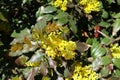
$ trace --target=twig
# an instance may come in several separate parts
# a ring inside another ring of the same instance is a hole
[[[108,45],[115,42],[120,40],[120,37],[118,37],[115,39],[110,41],[107,45]]]
[[[113,39],[111,38],[102,32],[98,30],[96,31],[105,37],[111,40]]]

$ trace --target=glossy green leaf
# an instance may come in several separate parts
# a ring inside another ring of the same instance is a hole
[[[66,24],[68,21],[68,19],[66,18],[59,18],[57,22],[57,24],[61,26],[62,25]]]
[[[72,33],[77,33],[77,30],[76,21],[75,21],[71,19],[69,21],[69,26],[71,30],[72,31],[74,32]]]
[[[52,13],[57,10],[56,7],[52,6],[43,7],[43,5],[40,10],[42,10],[40,12],[41,14],[46,13]]]
[[[26,37],[24,36],[29,37],[30,37],[30,30],[27,28],[24,29],[20,31],[22,32],[18,33],[14,30],[12,34],[11,33],[11,37],[22,39],[24,38],[22,37]]]
[[[86,41],[86,43],[91,45],[92,43],[92,39],[90,38],[89,37]]]
[[[112,27],[113,25],[113,30],[112,34],[113,36],[117,34],[117,33],[120,29],[120,19],[116,19],[113,24]]]
[[[53,15],[49,14],[45,15],[42,15],[37,17],[37,21],[43,20],[43,19],[47,21],[50,21],[53,17]]]
[[[103,21],[102,21],[98,24],[101,26],[106,28],[110,27],[110,23]]]
[[[116,18],[120,18],[120,12],[116,14],[112,14],[114,15],[111,17]]]
[[[112,59],[114,66],[115,66],[120,69],[120,59],[116,58],[115,58],[113,59]]]
[[[101,40],[101,44],[108,44],[110,41],[110,39],[106,38],[104,38]]]
[[[46,19],[42,19],[38,21],[35,25],[35,27],[40,28],[42,31],[44,29],[47,24],[47,23]]]
[[[101,47],[101,45],[100,47],[98,43],[94,43],[92,46],[91,51],[91,56],[95,58],[103,56],[106,52],[106,49]]]
[[[22,1],[22,6],[26,3],[31,4],[29,3],[33,0],[22,0],[23,2]]]
[[[103,18],[108,18],[109,16],[107,11],[103,10],[102,15]]]
[[[109,75],[109,71],[107,67],[103,67],[101,71],[102,72],[100,72],[102,77],[107,77]]]
[[[41,13],[41,8],[39,8],[38,11],[37,10],[35,15],[37,19],[38,17],[43,15]]]
[[[33,55],[29,61],[32,62],[36,62],[43,61],[43,57],[44,59],[43,54],[41,50],[37,50],[34,55]]]
[[[102,62],[100,58],[96,58],[92,63],[92,64],[94,71],[98,71],[100,68],[102,64]]]
[[[68,17],[68,13],[64,12],[60,12],[53,18],[56,19],[63,18],[67,18]]]
[[[104,56],[103,58],[102,56],[102,65],[106,65],[105,66],[109,64],[110,62],[111,64],[111,60],[108,56]]]

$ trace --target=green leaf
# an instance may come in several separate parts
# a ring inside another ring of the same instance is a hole
[[[36,28],[40,28],[41,30],[45,30],[44,29],[47,24],[47,23],[46,19],[42,19],[38,21],[35,25]]]
[[[114,0],[107,0],[110,5],[112,3],[116,1]]]
[[[58,25],[60,26],[65,24],[69,21],[68,20],[67,18],[59,18],[57,22]]]
[[[120,59],[116,58],[115,58],[113,59],[112,59],[114,66],[115,66],[120,69]]]
[[[52,13],[57,10],[56,7],[52,6],[43,7],[43,5],[40,9],[40,14],[47,13]]]
[[[108,56],[104,56],[103,58],[102,56],[102,64],[106,66],[107,65],[111,62],[111,60]]]
[[[77,30],[76,21],[75,21],[71,19],[69,21],[69,25],[70,29],[74,32],[72,33],[77,33]]]
[[[107,77],[109,75],[109,71],[107,67],[103,67],[101,71],[102,72],[100,72],[102,77]]]
[[[111,41],[107,38],[104,38],[101,40],[101,44],[107,44]]]
[[[72,72],[71,74],[70,72],[67,67],[64,71],[64,77],[71,77],[72,76]]]
[[[60,12],[53,18],[55,19],[64,18],[68,18],[68,13],[64,12]]]
[[[0,41],[0,46],[4,45],[2,41]]]
[[[120,5],[120,0],[117,0],[117,4]]]
[[[120,18],[120,12],[116,14],[112,14],[114,15],[111,17],[116,18]]]
[[[100,26],[108,28],[109,26],[110,28],[110,23],[104,22],[106,21],[101,21],[99,24]]]
[[[113,24],[112,27],[113,25],[113,30],[112,34],[113,36],[117,34],[116,33],[120,30],[120,19],[116,19]]]
[[[21,33],[18,33],[14,30],[12,34],[11,33],[11,37],[18,38],[21,40],[22,39],[26,36],[26,37],[30,37],[30,30],[26,28],[21,31],[19,32]]]
[[[10,51],[9,56],[15,57],[13,56],[18,56],[22,54],[22,51],[17,51],[15,52],[11,52]]]
[[[100,58],[96,58],[92,63],[92,64],[94,71],[98,71],[101,67],[102,63],[101,65],[102,62]]]
[[[88,38],[86,41],[86,43],[91,45],[92,43],[92,38]]]
[[[108,12],[104,10],[103,9],[102,16],[102,17],[106,19],[107,18],[109,17]]]
[[[119,77],[120,79],[120,70],[118,68],[115,72],[115,75]]]
[[[36,62],[43,61],[43,57],[44,59],[43,55],[42,50],[37,50],[34,55],[33,55],[29,61],[32,62]]]
[[[100,47],[98,43],[94,43],[92,46],[91,51],[91,56],[95,58],[103,56],[106,52],[106,49],[101,47],[101,45]]]
[[[33,0],[23,0],[22,5],[22,6],[26,3],[31,4],[29,3]]]
[[[8,22],[8,21],[0,11],[0,20],[7,22]]]

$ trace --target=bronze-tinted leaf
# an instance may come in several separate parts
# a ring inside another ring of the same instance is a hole
[[[40,73],[45,76],[47,75],[48,71],[47,66],[45,62],[42,62],[40,66]]]
[[[24,43],[26,43],[30,48],[32,46],[31,41],[26,37],[24,37]]]
[[[38,68],[32,68],[32,69],[29,73],[27,80],[34,80],[34,78],[37,74],[38,72]]]
[[[57,66],[57,62],[53,60],[50,58],[49,57],[48,61],[51,68],[56,68]]]
[[[49,34],[50,32],[58,30],[58,28],[57,23],[56,25],[53,21],[53,23],[48,23],[45,30],[46,30],[46,33]]]
[[[23,55],[19,57],[15,60],[15,63],[19,66],[23,66],[28,59],[28,57],[27,57]]]
[[[77,50],[77,51],[81,52],[81,53],[88,50],[91,46],[83,42],[77,41],[76,40]]]

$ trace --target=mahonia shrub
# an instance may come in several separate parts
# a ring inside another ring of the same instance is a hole
[[[5,80],[61,80],[119,80],[120,78],[120,50],[119,42],[120,38],[119,36],[120,28],[120,9],[119,11],[120,4],[119,0],[36,0],[37,6],[34,13],[32,14],[30,18],[34,16],[34,20],[36,17],[36,22],[31,22],[31,19],[26,19],[30,21],[29,25],[18,32],[16,29],[13,29],[11,36],[14,39],[10,43],[10,48],[7,55],[12,60],[13,64],[12,69],[8,70],[6,69],[12,64],[7,62],[0,68],[0,75],[3,75],[0,79]],[[23,8],[28,9],[26,5],[32,5],[35,0],[22,0],[22,4],[20,6]],[[3,14],[0,11],[0,20],[4,22],[8,22],[7,21]],[[0,58],[0,64],[5,61],[5,58]],[[11,74],[9,75],[6,74],[10,71]],[[21,23],[19,20],[17,25]],[[1,1],[0,1],[0,2],[5,3]]]

